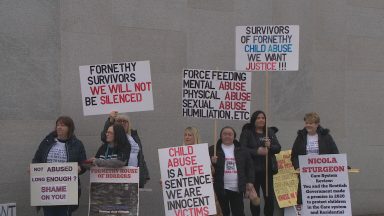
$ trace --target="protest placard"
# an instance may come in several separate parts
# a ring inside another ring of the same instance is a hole
[[[182,95],[182,110],[183,116],[187,117],[210,118],[215,119],[238,120],[248,120],[250,115],[251,87],[251,73],[247,72],[225,71],[212,70],[194,69],[184,69],[183,72]]]
[[[303,155],[299,156],[300,172],[302,195],[303,203],[302,214],[307,216],[314,215],[343,215],[348,216],[352,215],[351,206],[349,185],[347,163],[347,158],[345,154],[331,154],[329,155]]]
[[[109,168],[94,167],[90,171],[90,184],[91,182],[90,191],[89,216],[113,216],[117,215],[122,216],[139,216],[139,168],[135,167]]]
[[[74,162],[69,163],[42,163],[30,164],[30,175],[31,197],[31,206],[39,206],[62,205],[78,205],[78,164]]]
[[[154,110],[153,105],[152,84],[150,70],[150,65],[149,61],[138,61],[134,62],[113,63],[105,64],[79,66],[82,97],[83,110],[84,116],[91,115],[108,114],[111,110],[121,112],[132,112]]]
[[[6,203],[4,204],[0,204],[0,216],[16,216],[16,203]]]
[[[278,154],[275,155],[278,163],[278,173],[273,176],[274,182],[274,190],[276,198],[280,208],[283,208],[296,205],[297,201],[298,176],[298,175],[294,173],[294,169],[290,159],[291,155],[291,150],[285,150],[287,151],[282,151]]]
[[[261,26],[236,26],[236,70],[245,71],[297,71],[299,63],[299,25],[263,25]]]
[[[165,215],[168,216],[199,216],[212,215],[216,214],[216,210],[215,203],[211,170],[210,164],[211,166],[210,158],[208,154],[208,144],[200,144],[158,149],[163,192]]]

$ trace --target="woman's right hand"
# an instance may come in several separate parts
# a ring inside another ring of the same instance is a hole
[[[111,113],[110,111],[109,118],[109,119],[111,123],[114,122],[118,114],[118,111],[112,111]]]
[[[217,162],[218,157],[216,156],[212,156],[211,159],[212,164],[216,164]]]
[[[90,158],[86,160],[88,164],[93,165],[95,165],[95,161],[96,159],[97,158],[93,157],[91,158]]]

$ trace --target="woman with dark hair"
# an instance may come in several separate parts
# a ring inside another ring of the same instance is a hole
[[[84,173],[86,170],[82,163],[82,162],[86,160],[86,153],[82,142],[75,137],[74,132],[75,128],[73,120],[67,116],[60,116],[56,121],[55,127],[54,131],[47,135],[40,144],[38,149],[35,154],[33,160],[32,158],[32,163],[57,163],[76,162],[79,164],[78,169],[79,175]],[[78,206],[43,206],[44,216],[70,216],[71,214]],[[79,197],[81,193],[80,183],[79,177]]]
[[[221,130],[219,139],[216,146],[217,156],[214,156],[214,146],[210,146],[209,151],[215,172],[213,175],[214,179],[214,189],[217,196],[224,216],[230,216],[232,211],[232,216],[244,216],[244,208],[243,197],[246,189],[246,185],[254,183],[254,174],[253,163],[248,152],[243,150],[240,146],[240,144],[236,139],[236,132],[232,127],[226,126]]]
[[[243,126],[240,141],[241,147],[247,150],[250,154],[254,164],[255,176],[254,186],[258,194],[260,194],[260,187],[262,188],[265,202],[264,209],[264,216],[273,216],[274,208],[273,174],[277,174],[277,166],[274,154],[278,154],[281,149],[280,145],[275,134],[279,130],[275,127],[268,127],[268,137],[266,136],[267,132],[266,123],[266,114],[262,111],[255,111],[252,115],[249,123],[247,123]],[[260,216],[260,206],[250,205],[252,216]],[[266,180],[267,172],[268,174],[268,196],[266,196]],[[268,172],[266,170],[266,156],[268,160]]]
[[[116,168],[125,166],[129,160],[131,148],[128,141],[124,128],[121,124],[114,124],[107,128],[105,142],[98,150],[96,154],[95,158],[91,159],[94,165],[101,167],[107,167]]]
[[[101,140],[105,143],[106,136],[106,132],[109,127],[114,124],[120,124],[123,126],[130,148],[130,155],[126,165],[128,166],[139,167],[140,172],[139,173],[139,188],[143,188],[146,183],[150,178],[149,171],[145,160],[142,143],[138,134],[137,130],[133,130],[132,123],[127,115],[121,114],[116,111],[112,111],[109,115],[109,117],[105,122],[103,131],[101,134]]]

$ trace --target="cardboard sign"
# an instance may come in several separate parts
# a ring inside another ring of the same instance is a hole
[[[31,202],[31,206],[40,206],[63,205],[78,205],[78,165],[75,161],[70,163],[44,163],[30,164],[30,170]]]
[[[274,190],[276,198],[280,208],[283,208],[296,205],[297,203],[298,175],[294,173],[294,169],[292,164],[290,160],[291,154],[291,150],[285,150],[287,151],[282,151],[278,154],[275,155],[278,163],[279,170],[277,174],[273,176],[274,182]]]
[[[300,172],[302,195],[303,203],[302,214],[307,216],[314,215],[339,215],[348,216],[352,215],[351,206],[349,185],[347,163],[347,158],[345,154],[331,154],[329,155],[303,155],[299,156]]]
[[[85,116],[92,115],[107,114],[113,110],[121,113],[153,110],[152,84],[150,70],[150,65],[149,61],[139,61],[135,62],[129,62],[79,66],[82,96],[83,112]]]
[[[216,210],[215,203],[213,185],[211,171],[211,164],[208,152],[208,144],[200,144],[159,149],[159,158],[161,174],[163,192],[165,215],[168,216],[184,216],[188,215],[191,216],[212,215],[216,214]]]
[[[183,75],[182,98],[182,112],[185,117],[209,118],[214,119],[239,120],[249,120],[250,116],[251,86],[251,73],[246,72],[226,71],[195,69],[183,69]]]
[[[245,71],[297,71],[299,67],[299,25],[265,25],[263,26],[236,26],[236,70]]]

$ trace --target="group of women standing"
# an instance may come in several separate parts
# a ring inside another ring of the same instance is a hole
[[[243,198],[245,193],[254,190],[258,195],[262,189],[264,197],[264,216],[273,216],[274,206],[273,175],[277,173],[277,165],[275,155],[280,152],[281,146],[276,136],[278,129],[274,127],[266,127],[266,114],[262,111],[257,111],[252,114],[250,122],[243,125],[239,141],[234,128],[227,126],[221,129],[219,138],[216,145],[209,148],[211,158],[214,182],[214,189],[217,200],[218,215],[245,216]],[[64,116],[58,118],[54,130],[42,141],[32,161],[34,163],[79,162],[79,174],[85,173],[84,161],[89,161],[93,166],[110,167],[134,166],[140,168],[140,181],[139,186],[143,187],[150,176],[144,158],[141,142],[136,130],[133,130],[128,117],[115,112],[111,112],[106,122],[101,135],[102,144],[93,158],[87,160],[83,143],[74,136],[75,127],[71,118]],[[295,169],[299,169],[298,155],[315,154],[338,154],[338,149],[328,130],[320,127],[320,116],[316,113],[309,113],[304,116],[305,127],[298,131],[297,137],[292,148],[291,160]],[[76,206],[43,206],[44,216],[70,216]],[[201,142],[198,129],[194,127],[187,127],[184,132],[184,145],[193,145]],[[256,201],[251,199],[250,209],[253,216],[260,216],[260,207]],[[299,184],[298,203],[301,204],[301,193]]]
[[[281,146],[276,136],[278,129],[275,127],[267,127],[266,120],[266,114],[262,111],[257,111],[252,114],[249,124],[247,122],[242,128],[239,142],[236,138],[236,131],[232,127],[226,126],[221,129],[219,139],[215,146],[209,148],[213,170],[214,186],[214,190],[219,203],[217,215],[232,216],[244,216],[244,205],[243,201],[244,195],[250,188],[256,190],[258,195],[262,189],[264,201],[264,216],[273,216],[274,212],[274,202],[273,175],[278,172],[278,165],[275,157],[281,150]],[[299,155],[318,154],[338,154],[339,152],[335,143],[328,130],[320,126],[320,118],[317,113],[313,112],[305,114],[304,121],[305,125],[303,129],[299,130],[292,148],[291,159],[293,165],[295,169],[299,169],[298,159]],[[197,129],[189,127],[185,131],[184,136],[185,144],[193,144],[185,140],[201,139]],[[260,215],[260,204],[251,200],[250,205],[252,216],[256,216]],[[300,181],[298,187],[297,200],[298,204],[302,204]],[[216,146],[216,155],[214,149]]]
[[[149,178],[149,172],[144,157],[141,142],[136,130],[133,130],[130,122],[127,116],[119,114],[115,111],[110,113],[109,117],[105,123],[101,136],[102,144],[99,148],[95,156],[87,160],[86,154],[83,143],[75,136],[74,132],[75,128],[73,120],[67,116],[62,116],[57,119],[54,131],[47,135],[40,144],[38,149],[31,163],[54,163],[75,162],[79,163],[78,170],[79,175],[85,172],[89,165],[94,166],[116,168],[126,166],[140,167],[139,187],[143,187]],[[72,212],[79,206],[43,206],[44,216],[71,216]],[[81,193],[80,180],[79,182],[79,197]]]
[[[214,189],[221,207],[222,215],[227,216],[231,215],[236,216],[244,216],[244,207],[243,198],[246,191],[252,188],[260,195],[260,187],[263,191],[265,203],[264,215],[268,216],[272,216],[274,207],[273,184],[273,166],[268,166],[268,172],[266,172],[266,159],[271,165],[273,156],[281,151],[281,147],[275,135],[277,128],[266,128],[266,116],[264,112],[260,111],[255,111],[251,117],[250,122],[243,126],[239,142],[236,138],[236,132],[234,128],[227,126],[221,129],[219,140],[216,145],[216,155],[214,155],[214,145],[209,148],[214,171],[213,177],[214,179]],[[258,202],[250,202],[251,212],[253,216],[260,215],[260,206]],[[265,177],[268,176],[268,184]]]

